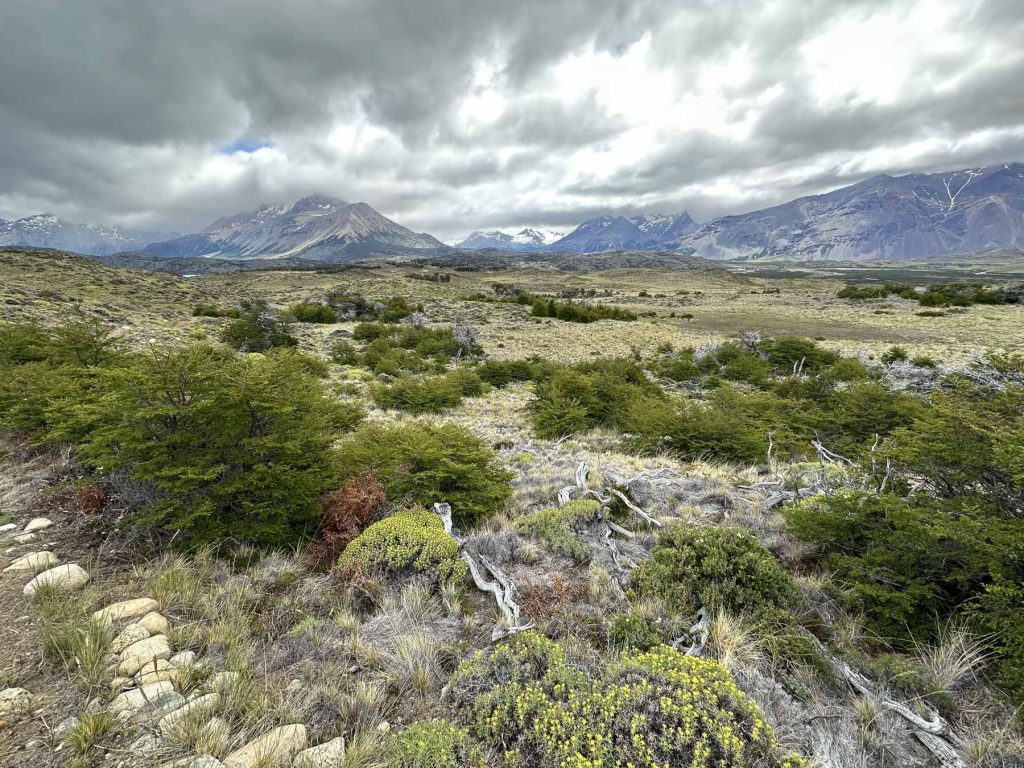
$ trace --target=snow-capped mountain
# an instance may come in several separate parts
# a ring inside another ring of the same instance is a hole
[[[166,238],[169,233],[154,233],[115,227],[70,222],[48,213],[44,213],[12,221],[0,220],[0,246],[22,246],[51,248],[89,255],[106,255],[133,248],[138,248],[154,240]]]
[[[661,250],[666,242],[673,241],[698,227],[687,212],[675,215],[648,215],[630,218],[619,216],[604,215],[584,222],[572,232],[560,240],[552,244],[549,250],[582,253],[595,253],[625,250]]]
[[[677,239],[697,229],[698,225],[685,210],[682,214],[672,215],[649,215],[631,218],[631,220],[641,231],[660,242],[664,242]]]
[[[218,219],[199,233],[151,244],[141,251],[146,254],[159,257],[199,256],[235,259],[295,257],[307,260],[340,261],[372,255],[395,255],[448,249],[444,244],[427,234],[416,233],[386,218],[365,203],[351,203],[319,194],[306,197],[291,205],[265,205],[255,210]]]
[[[895,177],[885,174],[824,194],[799,198],[785,204],[745,214],[717,218],[670,244],[683,254],[713,259],[848,260],[925,258],[995,248],[1024,248],[1024,164],[1014,163],[932,174],[912,174]]]
[[[564,233],[548,230],[529,228],[525,228],[513,235],[498,230],[490,231],[474,231],[466,238],[454,246],[464,249],[479,249],[494,248],[515,251],[530,251],[541,250],[560,239]]]

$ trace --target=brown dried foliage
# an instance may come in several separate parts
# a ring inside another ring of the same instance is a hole
[[[388,505],[383,485],[374,472],[364,472],[351,477],[343,487],[326,495],[320,502],[323,513],[318,533],[307,547],[307,558],[311,567],[317,569],[329,568],[337,559],[346,546],[367,527],[382,515]]]

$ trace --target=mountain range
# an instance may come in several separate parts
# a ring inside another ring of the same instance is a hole
[[[537,230],[525,229],[513,236],[499,231],[489,232],[474,231],[469,237],[457,244],[456,248],[467,249],[497,248],[503,250],[530,252],[543,251],[579,253],[597,253],[632,250],[660,250],[662,244],[678,238],[696,229],[697,225],[687,212],[677,215],[667,216],[653,215],[628,218],[621,216],[604,215],[585,221],[568,234],[545,238]]]
[[[48,213],[44,213],[10,221],[0,219],[0,246],[26,246],[64,250],[88,255],[101,256],[143,246],[151,241],[167,238],[170,234],[70,222]]]
[[[156,257],[213,257],[221,259],[298,258],[308,261],[341,261],[373,255],[393,255],[447,250],[447,246],[429,235],[414,232],[386,218],[365,203],[347,203],[338,199],[318,194],[303,198],[292,205],[265,205],[255,210],[218,219],[201,232],[161,242],[152,243],[138,250],[140,254]]]
[[[720,217],[699,225],[686,213],[662,216],[603,215],[587,220],[566,235],[528,228],[516,233],[475,231],[455,247],[464,250],[498,249],[512,252],[591,254],[627,251],[657,251],[714,260],[828,261],[917,259],[967,253],[993,248],[1024,249],[1024,164],[1014,163],[932,174],[880,175],[824,194],[801,197],[784,204],[747,213]],[[117,254],[120,261],[196,257],[234,260],[286,259],[325,262],[346,261],[377,256],[433,256],[454,250],[428,234],[417,233],[390,220],[365,203],[349,203],[317,193],[289,205],[269,205],[217,220],[198,233],[175,237],[113,227],[70,223],[48,213],[0,223],[0,245],[52,248],[103,257]]]
[[[825,259],[836,261],[880,259],[891,260],[929,258],[996,248],[1024,248],[1024,164],[1016,163],[932,174],[877,175],[859,183],[824,194],[798,198],[785,204],[749,213],[715,219],[665,246],[672,250],[709,259],[762,259],[795,261]]]
[[[466,238],[454,246],[458,248],[476,250],[490,248],[495,248],[503,250],[527,252],[544,250],[549,246],[563,238],[564,233],[530,228],[525,228],[513,235],[498,230],[490,231],[475,230]]]

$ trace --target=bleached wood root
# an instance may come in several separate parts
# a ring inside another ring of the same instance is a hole
[[[665,524],[652,517],[634,503],[624,494],[620,491],[614,488],[609,488],[609,493],[613,495],[620,500],[636,515],[650,524],[656,527],[663,527]]]
[[[690,642],[689,646],[683,651],[687,656],[698,657],[702,656],[708,644],[710,635],[710,620],[706,609],[703,605],[698,611],[696,623],[688,630],[687,634],[670,642],[671,647],[678,649],[685,642]]]
[[[492,642],[532,627],[532,623],[519,625],[519,606],[514,597],[516,588],[510,577],[494,564],[480,555],[480,564],[463,548],[464,542],[453,534],[452,513],[450,505],[442,502],[434,504],[431,510],[441,518],[446,531],[459,545],[461,558],[466,563],[473,581],[477,588],[484,592],[492,594],[508,626],[497,625],[492,632]],[[494,578],[493,582],[486,577],[487,572]]]

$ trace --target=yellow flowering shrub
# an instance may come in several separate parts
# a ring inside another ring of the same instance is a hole
[[[506,765],[524,768],[740,768],[757,765],[800,768],[802,758],[778,756],[775,735],[756,704],[739,689],[729,672],[717,662],[688,656],[663,644],[645,652],[633,651],[588,673],[568,662],[560,645],[530,631],[512,638],[488,654],[480,653],[463,664],[452,678],[450,691],[471,732],[502,754]]]
[[[597,501],[589,499],[571,500],[563,506],[540,510],[519,519],[516,524],[516,531],[540,539],[548,550],[573,558],[578,561],[586,560],[590,555],[590,547],[577,536],[575,529],[576,525],[594,520],[600,515],[600,505]]]
[[[340,572],[376,572],[388,575],[417,574],[432,574],[440,582],[459,582],[466,578],[468,571],[465,563],[460,557],[458,543],[445,531],[440,517],[420,507],[401,510],[370,526],[348,544],[337,561]]]
[[[390,738],[385,749],[385,755],[389,768],[486,768],[486,761],[479,746],[474,744],[467,731],[444,720],[418,721]]]

